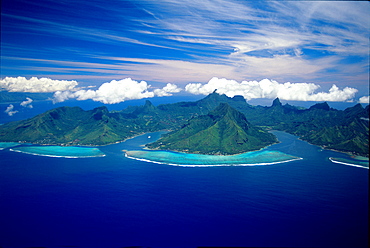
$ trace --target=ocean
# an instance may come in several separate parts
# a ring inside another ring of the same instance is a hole
[[[368,194],[369,172],[368,168],[351,166],[354,160],[345,154],[323,149],[300,140],[295,136],[282,132],[275,132],[281,143],[268,147],[266,151],[275,151],[301,158],[290,162],[242,166],[235,165],[201,166],[186,166],[172,165],[127,158],[122,150],[137,150],[145,143],[159,137],[160,133],[146,134],[124,142],[107,146],[98,147],[105,156],[75,158],[40,156],[13,151],[8,147],[0,151],[0,247],[159,247],[260,247],[368,247]],[[334,158],[347,163],[334,163],[329,158]]]

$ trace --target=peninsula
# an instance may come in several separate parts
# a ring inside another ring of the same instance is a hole
[[[242,113],[234,109],[226,103],[221,103],[217,108],[206,115],[202,115],[191,119],[181,128],[173,132],[166,135],[155,142],[147,145],[149,149],[172,150],[191,153],[225,155],[231,155],[260,149],[266,146],[277,142],[275,136],[259,128],[255,127],[250,124]]]

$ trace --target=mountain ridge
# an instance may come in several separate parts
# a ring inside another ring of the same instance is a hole
[[[251,125],[268,130],[274,129],[284,131],[298,136],[302,139],[314,144],[342,151],[368,156],[369,140],[369,104],[364,109],[360,103],[344,110],[337,110],[332,108],[326,103],[316,104],[307,109],[300,108],[287,104],[282,105],[279,99],[275,99],[271,106],[267,107],[249,105],[242,96],[229,97],[213,92],[202,99],[192,102],[181,102],[154,106],[148,99],[143,106],[132,106],[119,111],[109,112],[105,106],[86,111],[78,107],[62,107],[51,110],[26,120],[7,123],[0,126],[0,141],[18,142],[18,141],[42,144],[87,145],[104,145],[118,142],[142,133],[163,130],[178,130],[186,124],[189,119],[208,114],[222,103],[226,103],[231,107],[248,117],[248,121]],[[345,144],[350,144],[348,149]]]

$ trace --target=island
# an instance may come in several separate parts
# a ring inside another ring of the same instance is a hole
[[[142,106],[131,106],[119,111],[110,111],[104,106],[86,111],[78,107],[61,107],[53,109],[29,119],[4,124],[0,126],[0,142],[26,142],[35,144],[68,146],[85,145],[97,146],[115,143],[145,133],[166,130],[171,132],[156,143],[148,146],[157,149],[161,148],[208,154],[235,154],[250,150],[257,150],[277,141],[266,131],[271,130],[278,130],[287,132],[298,136],[304,140],[327,149],[331,149],[369,157],[369,104],[364,108],[360,103],[344,110],[337,110],[332,108],[325,102],[316,104],[307,109],[294,106],[287,104],[283,105],[277,97],[269,107],[249,105],[242,96],[229,97],[213,92],[201,100],[190,102],[181,102],[154,106],[148,99]],[[196,134],[196,130],[201,130],[201,132]]]
[[[260,128],[255,127],[250,124],[242,113],[236,110],[226,103],[221,103],[217,108],[206,115],[202,115],[191,119],[183,126],[179,129],[166,135],[157,141],[146,146],[150,149],[170,150],[190,153],[220,155],[231,155],[257,150],[277,142],[276,137]]]

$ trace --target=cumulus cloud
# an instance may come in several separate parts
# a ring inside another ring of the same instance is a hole
[[[26,96],[26,100],[20,103],[21,106],[29,108],[33,108],[33,105],[31,104],[33,101],[31,98],[27,97]]]
[[[161,89],[155,89],[154,92],[155,95],[160,97],[165,96],[172,96],[171,92],[172,93],[177,93],[181,91],[182,89],[177,87],[177,85],[169,83],[166,86]]]
[[[4,112],[10,116],[12,116],[18,112],[17,110],[14,110],[14,105],[10,104],[6,109]]]
[[[359,99],[359,103],[363,103],[368,104],[370,103],[370,96],[364,96]]]
[[[279,83],[274,80],[264,79],[260,81],[243,81],[240,83],[234,80],[230,80],[223,78],[218,78],[214,77],[207,84],[193,83],[186,85],[185,90],[190,93],[195,94],[202,94],[206,95],[211,93],[216,90],[217,93],[226,95],[230,97],[237,95],[242,95],[247,100],[258,98],[267,98],[272,99],[278,97],[283,100],[312,101],[350,101],[354,98],[355,94],[358,90],[354,88],[346,87],[341,90],[334,83],[328,92],[314,92],[320,88],[320,86],[312,83]]]
[[[173,94],[182,90],[173,84],[168,84],[161,89],[157,89],[153,91],[155,92],[148,91],[151,86],[144,81],[138,82],[130,78],[126,78],[118,81],[114,80],[103,84],[96,90],[80,90],[75,92],[69,91],[59,91],[55,92],[53,102],[62,102],[69,99],[85,100],[90,99],[94,101],[98,101],[107,104],[113,104],[135,99],[150,98],[156,96],[170,96],[172,92]]]
[[[0,80],[0,89],[5,90],[11,92],[30,92],[34,93],[43,92],[51,92],[71,90],[75,88],[79,84],[75,81],[59,80],[55,80],[48,78],[41,78],[33,77],[29,79],[22,77],[6,77]]]

